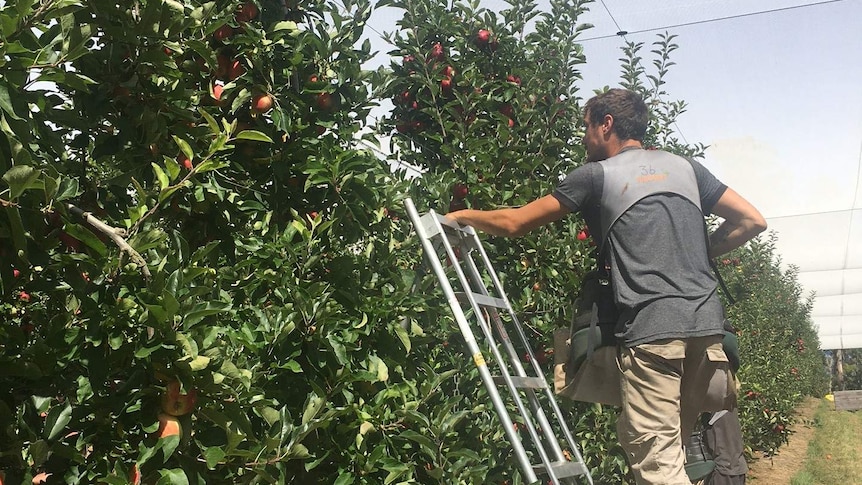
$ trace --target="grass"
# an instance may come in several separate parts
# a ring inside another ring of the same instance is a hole
[[[815,435],[809,443],[806,458],[801,469],[791,480],[791,485],[813,485],[862,484],[862,410],[853,412],[843,411],[835,411],[833,403],[823,400],[820,404],[814,417]]]

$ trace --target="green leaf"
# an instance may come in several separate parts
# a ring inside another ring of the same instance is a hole
[[[213,446],[206,449],[204,455],[207,465],[208,469],[214,470],[217,464],[225,458],[226,454],[224,450],[218,447]]]
[[[165,462],[172,455],[179,445],[180,441],[180,436],[177,435],[173,435],[162,438],[159,438],[159,444],[163,451]],[[180,482],[167,482],[170,483],[182,483]],[[158,483],[162,483],[161,479]]]
[[[342,472],[338,477],[332,485],[349,485],[354,483],[354,477],[352,472]]]
[[[66,178],[64,177],[61,181],[59,187],[56,197],[56,201],[63,201],[78,196],[80,192],[78,180],[75,178]]]
[[[10,188],[10,194],[9,198],[13,200],[17,199],[23,192],[30,188],[33,188],[41,173],[40,171],[29,165],[16,165],[7,171],[1,178],[7,183]]]
[[[9,219],[13,242],[16,250],[19,254],[26,254],[27,246],[26,234],[18,207],[12,206],[5,207],[5,209]]]
[[[411,351],[411,343],[409,335],[407,330],[401,325],[397,324],[395,327],[396,334],[408,353]]]
[[[211,171],[217,170],[224,167],[229,165],[229,163],[225,161],[212,158],[209,158],[204,161],[198,165],[195,169],[197,173],[203,173]]]
[[[208,357],[199,355],[193,359],[189,364],[192,371],[199,371],[205,369],[209,364],[211,359]]]
[[[59,406],[51,409],[47,417],[44,430],[48,440],[54,440],[59,434],[63,432],[66,427],[71,420],[72,410],[71,405],[67,404],[61,408]]]
[[[158,470],[161,476],[156,485],[189,485],[188,478],[183,470],[179,468],[166,470]],[[173,436],[166,439],[173,439],[178,443],[180,438]],[[165,455],[170,455],[166,451]]]
[[[194,161],[193,152],[191,146],[184,140],[176,135],[172,135],[175,142],[178,146],[182,152],[190,161]]]
[[[154,352],[162,348],[162,345],[158,345],[151,347],[145,347],[138,349],[135,353],[135,357],[141,359],[145,359]]]
[[[12,106],[9,92],[8,88],[6,84],[0,81],[0,109],[8,113],[11,118],[15,120],[23,120],[22,118],[16,115]]]
[[[309,423],[319,413],[326,401],[322,398],[314,394],[310,394],[307,398],[305,408],[303,412],[301,423],[304,425]]]
[[[265,134],[259,131],[253,130],[244,130],[237,134],[236,137],[237,140],[248,140],[265,142],[270,143],[274,141]]]
[[[283,21],[275,24],[272,29],[273,32],[284,30],[296,31],[298,28],[296,23],[291,21]]]
[[[212,115],[210,115],[207,111],[202,108],[199,108],[198,111],[204,118],[213,133],[220,133],[222,132],[217,122]]]
[[[161,167],[155,163],[152,163],[153,170],[159,183],[161,191],[163,192],[169,188],[170,184],[169,180],[167,175]]]
[[[40,466],[46,462],[49,456],[51,451],[50,446],[48,442],[44,440],[39,440],[32,443],[29,448],[29,451],[36,467]]]
[[[229,303],[219,302],[207,302],[194,305],[186,314],[183,321],[184,328],[188,328],[198,323],[206,317],[212,315],[230,310],[233,306]]]

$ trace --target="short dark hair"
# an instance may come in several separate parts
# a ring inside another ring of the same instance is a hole
[[[591,124],[601,123],[606,115],[611,115],[614,121],[613,130],[621,140],[632,140],[642,141],[646,133],[648,122],[648,110],[641,96],[630,90],[615,88],[599,94],[588,100],[585,106],[585,114]]]

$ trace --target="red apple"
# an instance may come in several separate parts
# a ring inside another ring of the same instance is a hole
[[[187,170],[192,170],[193,166],[192,162],[188,157],[183,154],[179,154],[176,158],[177,163],[181,166]]]
[[[13,276],[14,278],[18,278],[20,275],[21,274],[19,270],[17,269],[13,269]]]
[[[415,61],[415,57],[412,55],[407,55],[403,57],[403,64],[405,65],[411,63]]]
[[[239,6],[235,15],[235,19],[239,22],[247,22],[257,17],[259,10],[257,6],[252,2],[248,1]]]
[[[162,410],[166,413],[172,416],[181,416],[187,414],[192,411],[196,403],[197,393],[196,389],[191,389],[186,393],[181,393],[180,384],[177,380],[168,384],[166,391],[162,394],[161,403]]]
[[[30,302],[31,298],[31,297],[28,292],[22,291],[19,294],[19,299],[25,303]]]
[[[60,242],[70,249],[75,252],[79,251],[81,247],[81,242],[66,232],[62,231],[59,236]]]
[[[224,89],[223,85],[217,84],[213,86],[212,90],[213,98],[217,101],[221,101],[222,94]]]
[[[507,122],[507,124],[509,128],[513,128],[515,126],[515,122],[514,119],[509,118]]]
[[[512,118],[514,113],[513,108],[511,104],[506,103],[501,106],[498,110],[500,113],[507,117]]]
[[[441,71],[442,75],[445,77],[449,78],[454,77],[456,73],[455,69],[451,66],[450,65],[446,65]]]
[[[579,241],[583,241],[587,239],[589,237],[585,230],[582,230],[577,233],[577,238]]]
[[[141,485],[141,474],[137,464],[134,464],[130,472],[129,480],[132,485]]]
[[[131,93],[128,87],[122,86],[116,86],[113,91],[113,97],[116,99],[125,99],[129,97]]]
[[[316,104],[319,109],[326,112],[330,111],[333,107],[334,101],[331,94],[327,92],[322,92],[317,95],[316,100]]]
[[[480,29],[476,35],[476,41],[477,45],[482,46],[486,46],[491,38],[491,31],[484,29]]]
[[[233,35],[233,28],[229,25],[225,24],[218,28],[213,34],[215,39],[219,41],[223,41],[229,38]]]
[[[230,59],[226,56],[220,53],[217,57],[217,68],[215,74],[217,78],[223,78],[227,76],[229,72],[230,68]]]
[[[458,200],[462,200],[466,198],[469,192],[468,188],[465,184],[460,183],[453,185],[452,192],[452,197]]]
[[[445,77],[447,78],[442,79],[440,84],[442,93],[445,95],[450,95],[452,92],[452,82],[451,78]]]
[[[266,94],[258,94],[253,97],[252,102],[252,110],[258,113],[263,113],[267,111],[272,108],[273,103],[273,99],[270,95]]]
[[[38,485],[46,483],[48,479],[54,473],[48,473],[43,472],[36,474],[32,479],[32,484],[34,485]]]
[[[520,77],[512,75],[508,75],[506,78],[507,82],[509,82],[518,85],[516,86],[521,86],[521,81]]]
[[[432,46],[431,53],[431,57],[436,60],[441,61],[445,59],[445,53],[442,44],[438,42]]]
[[[182,433],[182,428],[178,418],[169,414],[161,413],[158,415],[159,427],[155,434],[160,438],[166,438],[170,436],[180,436]]]
[[[228,69],[227,76],[229,80],[233,80],[241,76],[245,73],[245,68],[239,60],[233,60],[230,65]]]

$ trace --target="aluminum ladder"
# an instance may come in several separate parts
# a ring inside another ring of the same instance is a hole
[[[477,368],[517,459],[523,481],[529,484],[537,482],[539,474],[547,477],[547,483],[555,485],[579,483],[579,476],[592,485],[592,478],[557,403],[552,389],[548,384],[521,326],[475,230],[469,226],[460,226],[432,210],[420,216],[412,200],[407,197],[405,206],[429,262],[444,292],[473,361]],[[506,329],[500,311],[507,315],[520,346],[526,350],[527,359],[532,365],[528,374]],[[533,456],[532,461],[507,409],[507,403],[515,408],[529,435],[528,443]],[[482,329],[495,370],[501,374],[493,377],[473,332],[474,325]],[[555,434],[555,428],[565,437],[566,452],[560,444],[560,440]],[[444,260],[456,274],[451,279],[444,267]],[[472,326],[462,305],[472,310]],[[474,260],[475,254],[485,271],[484,276]],[[455,291],[451,285],[454,278],[462,291]],[[549,413],[555,421],[553,428],[548,419]],[[544,403],[539,397],[543,392],[545,396]],[[537,458],[541,461],[536,464],[531,463]]]

